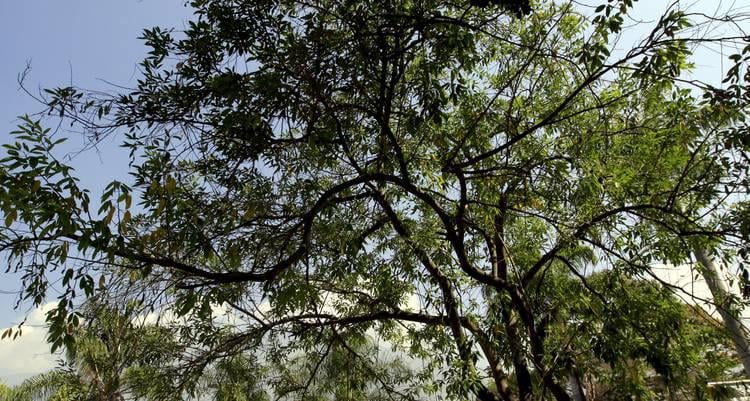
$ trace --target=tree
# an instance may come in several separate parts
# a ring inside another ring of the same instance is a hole
[[[11,389],[7,397],[7,401],[34,401],[38,400],[61,401],[87,401],[92,398],[87,398],[86,389],[86,385],[82,382],[80,377],[71,370],[64,368],[59,368],[54,370],[36,375],[26,380],[19,385]],[[0,398],[5,401],[6,399]]]
[[[4,383],[0,383],[0,400],[5,401],[9,401],[12,399],[11,397],[13,393],[13,389],[5,384]]]
[[[587,296],[576,297],[577,302],[569,302],[571,294],[585,292],[583,282],[564,275],[545,290],[551,322],[549,326],[546,341],[560,351],[558,358],[569,363],[570,387],[576,386],[592,400],[649,399],[692,400],[725,399],[707,396],[706,383],[723,379],[737,363],[731,340],[720,323],[699,307],[683,303],[667,288],[654,281],[634,280],[618,270],[593,273],[586,281],[590,291]]]
[[[279,359],[260,361],[251,354],[239,353],[202,367],[186,380],[184,373],[175,374],[173,367],[189,350],[176,347],[177,340],[167,328],[150,325],[137,325],[132,321],[143,320],[142,316],[133,315],[133,309],[128,313],[116,312],[112,305],[97,304],[95,308],[88,304],[86,310],[90,319],[94,314],[97,319],[75,333],[75,349],[67,351],[67,359],[61,367],[33,376],[14,388],[0,387],[0,401],[46,401],[175,400],[266,401],[272,399],[368,400],[411,399],[406,393],[413,393],[408,389],[400,389],[411,375],[410,370],[401,364],[397,356],[385,356],[372,340],[365,337],[346,341],[340,339],[316,356],[300,354],[289,360]],[[267,371],[274,371],[269,380],[265,380]]]
[[[371,339],[365,336],[350,335],[348,339],[334,333],[335,339],[322,343],[314,352],[295,356],[288,364],[286,360],[276,360],[267,368],[271,372],[275,372],[278,378],[271,382],[274,393],[286,400],[330,400],[351,401],[380,400],[411,400],[419,398],[421,386],[413,386],[414,372],[398,354],[390,354]]]
[[[739,356],[746,374],[750,373],[750,340],[748,339],[747,332],[739,318],[739,314],[736,306],[736,302],[724,283],[719,269],[702,248],[695,248],[694,253],[701,267],[701,272],[708,286],[725,326],[730,334],[735,345],[735,348]]]
[[[82,326],[71,329],[75,341],[66,350],[66,356],[61,367],[33,376],[12,389],[8,396],[8,400],[83,401],[121,401],[129,398],[130,394],[147,394],[150,388],[159,384],[156,380],[158,375],[146,380],[136,380],[137,373],[149,368],[153,374],[157,368],[162,368],[179,356],[179,350],[170,331],[162,327],[138,324],[134,307],[123,310],[114,309],[100,299],[91,299],[79,313],[86,320]]]
[[[23,274],[24,297],[40,304],[49,286],[44,274],[53,268],[62,271],[63,296],[50,318],[53,348],[72,343],[76,296],[101,291],[144,299],[187,320],[180,337],[202,351],[185,365],[199,370],[215,361],[253,348],[281,358],[314,349],[322,339],[373,332],[425,362],[426,372],[417,377],[433,382],[441,398],[475,396],[483,400],[585,397],[568,386],[578,355],[560,359],[566,341],[548,338],[553,322],[564,325],[570,341],[582,334],[564,318],[552,319],[545,290],[561,279],[558,270],[584,284],[591,269],[616,269],[624,280],[648,275],[654,261],[687,262],[695,246],[723,251],[745,233],[718,223],[742,218],[741,207],[732,209],[733,196],[744,189],[729,180],[744,167],[730,157],[743,154],[746,56],[750,51],[744,35],[706,36],[703,26],[737,19],[730,15],[711,18],[670,5],[634,46],[621,52],[613,50],[633,1],[611,1],[589,10],[570,2],[537,2],[529,16],[518,19],[494,5],[431,0],[378,2],[194,0],[195,20],[181,33],[155,28],[143,32],[151,53],[141,64],[143,75],[131,92],[103,97],[74,88],[48,90],[48,109],[82,128],[92,144],[117,134],[131,154],[132,183],[112,182],[97,201],[79,185],[70,168],[54,156],[58,141],[37,122],[26,118],[2,162],[0,208],[4,213],[3,246],[13,271]],[[729,75],[730,91],[682,78],[693,46],[739,45]],[[118,286],[94,285],[96,268],[129,271],[143,292],[118,292]],[[231,328],[215,320],[213,308],[224,304],[245,320]],[[567,298],[567,309],[594,293],[587,284]],[[639,317],[605,308],[627,322]],[[644,361],[659,373],[658,361]]]

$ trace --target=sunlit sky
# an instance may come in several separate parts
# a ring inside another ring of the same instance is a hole
[[[42,106],[31,97],[19,90],[17,78],[30,65],[25,85],[34,92],[43,87],[72,85],[88,89],[114,90],[113,84],[132,88],[139,75],[137,64],[146,53],[146,49],[138,39],[143,28],[155,26],[182,28],[190,13],[182,0],[5,0],[0,8],[0,144],[10,140],[9,132],[18,124],[16,116],[41,110]],[[29,313],[29,325],[22,340],[11,343],[0,341],[0,380],[13,384],[30,375],[52,367],[54,358],[47,356],[48,347],[44,341],[42,312],[30,310],[27,304],[16,310],[14,306],[20,284],[18,275],[2,275],[0,279],[0,328],[12,326]],[[75,156],[71,163],[76,169],[84,187],[90,188],[94,194],[108,181],[125,175],[126,159],[115,142],[103,144],[99,153],[91,152]],[[696,61],[698,69],[694,77],[716,83],[720,81],[722,67],[718,54],[704,51],[697,54]],[[636,19],[649,20],[662,11],[668,2],[664,0],[641,0],[636,7]],[[748,0],[727,1],[699,0],[684,4],[692,4],[694,9],[713,14],[718,4],[725,9],[743,6]],[[82,146],[80,138],[70,138],[70,151]]]

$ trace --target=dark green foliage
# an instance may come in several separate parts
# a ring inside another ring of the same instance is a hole
[[[529,0],[470,0],[470,4],[473,6],[482,8],[487,7],[491,5],[495,5],[500,6],[511,12],[518,17],[530,14],[532,11]]]

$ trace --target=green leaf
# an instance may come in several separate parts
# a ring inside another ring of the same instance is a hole
[[[4,222],[6,227],[10,227],[16,219],[17,217],[17,210],[15,209],[11,209],[6,212],[6,214]]]

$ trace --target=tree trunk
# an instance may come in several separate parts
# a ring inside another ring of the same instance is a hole
[[[571,399],[574,401],[586,401],[586,399],[582,384],[577,374],[572,370],[568,370],[568,388],[570,391]]]
[[[728,330],[733,341],[737,352],[742,362],[746,376],[750,374],[750,345],[744,331],[741,323],[733,311],[732,298],[715,264],[702,248],[694,247],[693,251],[698,261],[703,267],[703,276],[708,286],[725,327]]]

